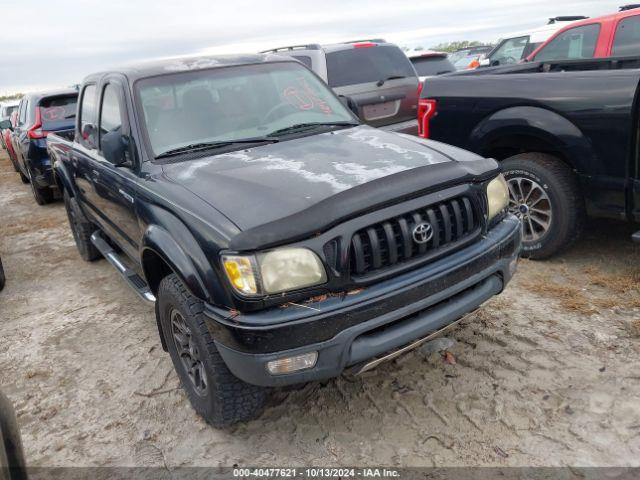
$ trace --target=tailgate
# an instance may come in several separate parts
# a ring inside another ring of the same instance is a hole
[[[387,80],[382,86],[378,86],[376,82],[340,87],[335,89],[337,94],[351,97],[357,105],[360,118],[367,123],[373,126],[382,126],[414,119],[416,118],[417,103],[418,97],[417,93],[418,83],[417,77]]]

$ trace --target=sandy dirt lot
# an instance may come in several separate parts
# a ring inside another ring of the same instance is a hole
[[[223,431],[211,428],[193,412],[180,388],[169,357],[160,347],[152,307],[141,302],[104,260],[91,264],[81,261],[70,233],[62,201],[38,208],[27,185],[23,185],[3,152],[0,158],[0,252],[7,275],[7,287],[0,295],[0,386],[16,405],[28,463],[33,466],[119,466],[246,465],[531,466],[640,466],[640,248],[630,243],[630,228],[617,223],[592,222],[583,240],[566,254],[545,263],[522,261],[516,278],[502,296],[495,299],[446,337],[454,342],[445,354],[421,349],[357,378],[342,378],[289,391],[275,391],[265,412],[257,420]]]

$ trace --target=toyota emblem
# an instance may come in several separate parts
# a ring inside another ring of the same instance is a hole
[[[417,244],[422,244],[426,243],[433,238],[434,233],[433,228],[431,224],[427,222],[423,222],[417,224],[413,229],[412,233],[413,239]]]

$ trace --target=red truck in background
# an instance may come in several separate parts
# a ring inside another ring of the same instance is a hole
[[[11,133],[11,130],[7,128],[8,129],[0,129],[0,133],[3,139],[3,143],[8,153],[10,159],[16,172],[18,172],[17,160],[10,137]],[[11,113],[10,120],[11,126],[15,128],[18,112],[17,110]]]
[[[527,57],[526,61],[535,62],[544,62],[560,60],[575,60],[595,58],[618,57],[637,55],[640,50],[640,4],[621,6],[620,11],[609,15],[588,19],[573,23],[560,30]]]

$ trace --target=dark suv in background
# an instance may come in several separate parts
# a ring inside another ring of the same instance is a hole
[[[347,97],[352,108],[365,123],[375,127],[381,127],[386,130],[417,135],[417,122],[416,118],[419,83],[418,76],[412,64],[400,48],[381,39],[375,39],[327,45],[314,44],[283,47],[263,52],[290,56],[300,61],[318,75],[341,97]]]
[[[22,181],[31,184],[35,200],[40,206],[53,201],[56,184],[53,178],[52,166],[47,151],[47,135],[51,132],[61,133],[74,128],[78,92],[74,89],[61,90],[29,94],[22,98],[18,108],[18,117],[10,137],[16,158],[16,162]]]

